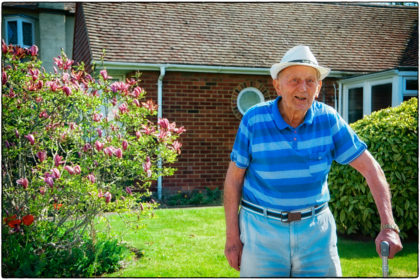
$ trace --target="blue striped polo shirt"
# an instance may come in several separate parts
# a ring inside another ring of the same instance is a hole
[[[261,206],[274,209],[287,211],[311,207],[329,201],[330,197],[327,182],[328,174],[333,160],[341,164],[348,164],[361,155],[367,147],[349,126],[333,108],[323,103],[315,101],[307,112],[303,122],[297,128],[293,128],[284,121],[278,109],[278,103],[281,97],[277,99],[259,104],[249,109],[243,117],[238,130],[230,159],[241,169],[246,169],[243,187],[243,198],[248,201]]]

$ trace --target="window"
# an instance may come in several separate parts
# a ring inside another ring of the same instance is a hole
[[[411,98],[418,96],[418,73],[416,67],[402,67],[398,68],[370,74],[347,78],[339,81],[339,112],[348,123],[354,122],[373,112],[390,107],[394,107]]]
[[[348,122],[351,123],[363,118],[363,87],[356,87],[358,88],[353,88],[349,89],[348,106]]]
[[[371,112],[372,112],[386,108],[392,106],[392,83],[386,83],[388,84],[383,84],[372,86],[372,93],[371,108]]]
[[[412,98],[413,97],[418,97],[418,79],[416,78],[405,78],[404,81],[403,97],[403,101],[406,101]]]
[[[13,17],[9,17],[5,19],[5,37],[6,44],[18,45],[22,47],[31,47],[34,43],[34,33],[35,35],[34,26],[34,21],[28,18],[19,16],[15,16]]]
[[[245,114],[247,110],[251,108],[253,106],[259,103],[264,102],[264,97],[262,93],[256,88],[250,87],[243,89],[239,94],[237,98],[237,107],[241,114]]]

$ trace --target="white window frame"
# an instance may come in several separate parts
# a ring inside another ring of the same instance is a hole
[[[9,40],[8,27],[8,22],[15,21],[17,22],[17,45],[22,46],[20,47],[28,48],[35,44],[35,22],[34,20],[27,17],[21,16],[8,16],[6,17],[5,18],[5,38],[6,44],[10,44]],[[24,45],[23,42],[23,22],[32,24],[32,41],[31,45]]]
[[[260,99],[260,102],[256,104],[258,104],[265,101],[264,95],[261,92],[261,91],[254,87],[249,87],[242,89],[238,95],[237,100],[237,107],[240,113],[243,115],[247,112],[246,111],[244,112],[242,108],[240,106],[240,102],[239,102],[244,93],[251,91],[257,94]]]
[[[363,87],[363,116],[368,115],[372,113],[372,87],[377,85],[386,84],[392,84],[392,107],[400,105],[403,101],[403,96],[418,96],[418,91],[412,90],[406,90],[406,85],[405,81],[410,79],[414,80],[417,79],[418,71],[401,71],[397,69],[390,70],[346,79],[339,81],[341,93],[338,95],[342,97],[342,109],[340,113],[346,122],[348,122],[349,104],[349,89]]]

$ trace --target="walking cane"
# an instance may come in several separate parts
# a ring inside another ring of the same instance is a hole
[[[382,263],[382,267],[383,277],[388,277],[389,268],[388,265],[389,247],[389,243],[386,241],[382,241],[380,245],[381,249]]]

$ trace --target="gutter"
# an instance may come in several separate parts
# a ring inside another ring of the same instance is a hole
[[[235,74],[258,75],[270,75],[270,68],[260,67],[248,67],[226,66],[201,65],[179,64],[165,64],[143,63],[126,62],[100,61],[92,61],[92,63],[96,65],[96,70],[101,70],[105,68],[109,71],[119,71],[124,72],[139,71],[160,71],[161,67],[164,67],[166,72],[185,72],[208,73]],[[364,72],[336,71],[331,71],[328,77],[331,78],[340,78],[364,74],[367,74]]]

